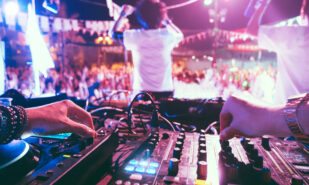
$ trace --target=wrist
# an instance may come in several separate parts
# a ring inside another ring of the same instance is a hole
[[[120,13],[120,17],[123,18],[127,17],[126,12],[125,11],[121,11]]]
[[[265,127],[267,128],[265,131],[265,135],[271,135],[279,137],[284,137],[292,135],[292,134],[286,123],[285,124],[284,114],[283,112],[285,107],[286,106],[282,105],[277,107],[268,108],[268,120]]]
[[[24,133],[22,134],[22,138],[26,138],[24,137],[31,135],[32,133],[31,128],[32,128],[31,124],[32,126],[32,120],[34,119],[33,116],[34,116],[33,111],[36,108],[29,108],[25,109],[27,116],[26,125],[25,123]]]

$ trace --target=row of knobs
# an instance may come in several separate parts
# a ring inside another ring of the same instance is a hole
[[[254,148],[254,143],[245,138],[242,138],[241,141],[241,143],[243,147],[246,152],[246,154],[250,163],[255,169],[259,169],[263,168],[263,157],[259,156],[258,154],[258,150]]]
[[[247,139],[246,138],[242,138],[241,141],[241,143],[246,152],[248,158],[250,163],[257,172],[262,174],[261,178],[265,181],[263,182],[269,182],[271,177],[271,172],[267,169],[263,169],[263,159],[262,157],[258,155],[258,150],[254,148],[254,144]],[[300,176],[296,175],[292,176],[290,184],[293,185],[303,185],[303,180]],[[262,138],[262,145],[264,149],[269,151],[271,150],[269,144],[269,138]]]
[[[204,131],[202,130],[199,137],[199,146],[198,151],[197,177],[199,179],[206,179],[207,175],[207,162],[206,143],[206,136]],[[175,144],[175,147],[173,151],[173,158],[170,159],[169,167],[168,171],[168,175],[171,176],[177,176],[179,167],[180,159],[181,161],[181,156],[183,149],[183,147],[185,136],[184,132],[181,132],[177,138],[177,140]]]
[[[198,154],[197,171],[197,178],[200,179],[206,180],[207,176],[207,156],[206,139],[206,135],[204,130],[201,130],[199,137],[199,140],[198,145],[199,143]]]
[[[145,154],[145,158],[150,158],[151,155],[157,145],[159,141],[159,133],[157,132],[155,133],[151,136],[150,136],[149,140],[147,144],[147,148]]]
[[[271,174],[269,169],[263,168],[263,157],[258,155],[258,150],[254,148],[254,144],[246,139],[241,139],[241,143],[245,151],[249,161],[247,165],[242,162],[239,162],[232,152],[232,149],[229,144],[229,141],[220,141],[221,147],[221,152],[219,153],[220,157],[219,164],[221,173],[223,173],[222,177],[220,180],[222,184],[229,182],[240,182],[245,184],[249,182],[252,184],[268,184],[271,179]]]
[[[169,176],[177,176],[179,170],[179,166],[180,160],[182,154],[183,146],[185,138],[185,134],[182,130],[182,132],[180,132],[178,136],[176,141],[174,150],[173,151],[173,156],[170,160],[169,164],[168,173]]]

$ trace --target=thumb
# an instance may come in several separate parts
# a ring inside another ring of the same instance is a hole
[[[239,130],[233,127],[234,126],[230,126],[228,127],[227,127],[221,131],[220,135],[220,139],[225,140],[231,139],[232,138],[237,135],[242,135]]]

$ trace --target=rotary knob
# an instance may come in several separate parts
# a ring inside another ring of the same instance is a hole
[[[242,139],[241,137],[241,141],[240,141],[243,146],[247,145],[249,141],[249,140],[243,137]]]
[[[198,167],[197,171],[198,179],[201,179],[206,180],[207,174],[207,162],[205,161],[198,161]]]
[[[171,158],[169,163],[168,174],[170,176],[176,176],[178,172],[179,168],[179,160],[176,158]]]
[[[291,181],[291,185],[303,185],[304,184],[303,180],[300,176],[296,175],[293,175]]]
[[[254,148],[254,144],[251,142],[247,143],[244,147],[244,148],[247,153],[251,153]]]
[[[222,148],[222,151],[226,153],[228,153],[232,152],[232,148],[229,146]]]
[[[183,146],[183,142],[179,141],[176,142],[176,147],[181,148],[182,150]]]
[[[199,137],[199,143],[201,144],[205,144],[206,142],[206,138],[204,137]]]
[[[178,136],[177,139],[177,141],[183,142],[184,141],[184,137],[182,136]]]
[[[229,141],[227,140],[220,140],[221,148],[225,148],[225,147],[229,146]]]
[[[198,159],[201,161],[207,161],[207,154],[206,150],[199,150]]]
[[[181,153],[181,148],[176,147],[173,151],[173,158],[175,158],[180,159]]]
[[[206,150],[206,144],[201,143],[200,145],[199,143],[199,150]]]
[[[180,136],[184,138],[185,140],[185,133],[184,132],[180,132],[179,135]]]
[[[254,160],[253,165],[255,168],[260,168],[258,169],[263,168],[263,157],[259,156],[257,156]]]

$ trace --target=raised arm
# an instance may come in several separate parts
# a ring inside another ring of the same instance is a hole
[[[115,39],[122,39],[123,35],[122,34],[125,28],[125,26],[124,22],[125,18],[131,14],[135,11],[135,8],[130,5],[124,4],[126,5],[123,5],[120,13],[117,20],[115,21],[113,26],[109,31],[109,36]]]
[[[251,35],[256,36],[258,35],[258,32],[261,20],[264,14],[266,9],[267,9],[268,5],[271,1],[272,0],[258,0],[258,3],[260,3],[258,8],[253,14],[248,23],[246,30],[247,33]]]

